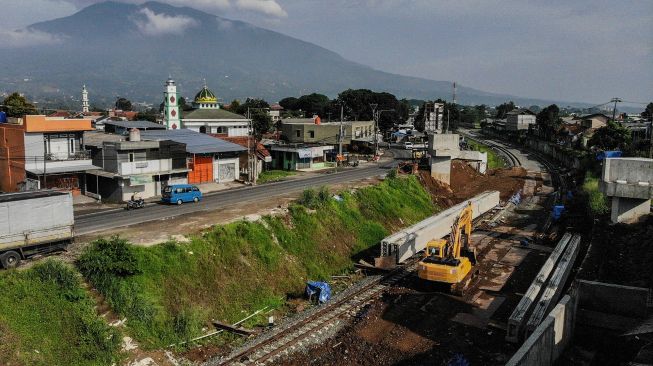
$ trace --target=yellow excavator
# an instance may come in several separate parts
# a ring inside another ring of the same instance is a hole
[[[424,257],[418,264],[418,277],[425,280],[448,284],[452,293],[462,295],[469,284],[475,272],[473,269],[476,264],[476,254],[475,249],[470,247],[473,216],[473,211],[471,201],[466,206],[455,220],[448,240],[444,239],[437,239],[429,241],[426,246]]]

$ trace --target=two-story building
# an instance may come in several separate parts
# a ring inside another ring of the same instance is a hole
[[[185,144],[178,143],[173,141],[145,141],[140,139],[140,130],[133,129],[129,136],[98,132],[93,132],[85,134],[85,143],[91,154],[94,165],[101,167],[101,170],[88,171],[87,176],[87,184],[88,194],[102,200],[116,202],[127,200],[136,192],[140,198],[147,198],[159,196],[162,188],[170,184],[182,184],[188,182],[187,175],[189,170],[187,166]]]
[[[356,142],[370,142],[374,140],[374,121],[364,121],[322,122],[319,116],[312,118],[293,118],[281,120],[280,128],[283,140],[292,143],[319,144],[336,144],[340,143],[340,130],[342,127],[342,141],[343,145],[348,146]]]
[[[602,127],[607,126],[607,123],[611,118],[601,113],[595,113],[586,115],[580,117],[581,121],[581,125],[584,129],[589,130],[594,130]]]
[[[506,130],[511,131],[528,131],[530,127],[536,125],[536,114],[529,110],[530,109],[521,108],[510,111],[506,115],[506,122],[505,126]]]
[[[68,190],[77,195],[85,193],[85,172],[99,168],[93,165],[89,154],[84,148],[83,136],[85,131],[93,130],[90,119],[73,119],[57,117],[47,117],[43,115],[26,115],[16,124],[0,124],[3,130],[2,135],[12,137],[0,142],[0,150],[7,158],[7,163],[0,166],[1,172],[2,190],[10,192],[15,191],[47,188]]]

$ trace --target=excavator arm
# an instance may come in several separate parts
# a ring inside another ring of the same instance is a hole
[[[464,244],[465,250],[469,245],[469,241],[471,236],[473,216],[473,208],[470,200],[453,224],[450,236],[451,255],[455,258],[459,258],[461,254],[461,249]],[[463,244],[461,238],[464,230],[465,237],[465,243]]]

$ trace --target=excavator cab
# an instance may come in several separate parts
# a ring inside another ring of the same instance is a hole
[[[451,236],[447,239],[435,239],[428,242],[424,254],[424,258],[418,263],[418,277],[426,280],[431,281],[449,284],[454,288],[458,288],[461,283],[467,283],[472,271],[472,267],[476,264],[476,254],[474,249],[470,247],[470,241],[472,221],[472,206],[470,202],[463,210],[452,226]]]

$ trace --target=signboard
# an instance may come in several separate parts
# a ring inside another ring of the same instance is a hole
[[[311,158],[312,156],[312,149],[310,148],[303,148],[301,149],[297,149],[297,152],[300,159],[307,158]]]
[[[132,176],[128,179],[130,179],[130,185],[132,186],[137,185],[141,185],[154,182],[153,181],[153,176],[149,175],[139,175],[135,176]]]
[[[310,156],[314,158],[317,157],[322,157],[324,154],[324,148],[322,147],[314,147],[310,150],[312,150],[312,156]]]

